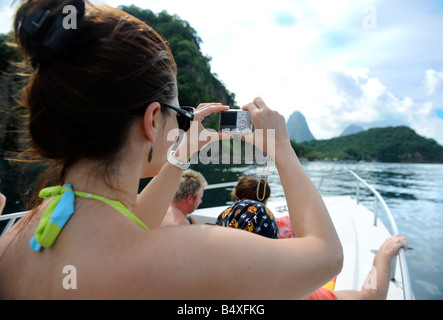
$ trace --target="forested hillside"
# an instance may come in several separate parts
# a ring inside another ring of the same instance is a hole
[[[300,158],[306,158],[310,160],[327,159],[376,161],[385,162],[406,162],[443,163],[443,146],[438,145],[435,140],[425,138],[419,135],[413,130],[405,126],[398,127],[374,128],[355,134],[326,140],[314,140],[299,144],[293,143],[293,146]]]
[[[182,20],[176,15],[172,16],[165,11],[156,14],[148,9],[142,9],[134,5],[129,6],[120,6],[119,8],[145,22],[154,29],[168,42],[178,67],[178,75],[179,99],[181,105],[185,106],[196,106],[200,103],[205,102],[219,102],[233,107],[235,103],[235,94],[231,93],[211,70],[210,65],[211,58],[203,55],[200,49],[200,45],[202,42],[197,33],[187,21]]]
[[[182,20],[177,16],[173,16],[164,11],[157,13],[131,5],[132,6],[120,6],[119,8],[137,17],[151,26],[168,42],[177,64],[178,72],[177,79],[180,105],[197,107],[202,102],[218,102],[235,107],[235,94],[229,91],[217,76],[211,72],[210,62],[211,58],[203,55],[200,49],[201,40],[196,32],[187,21]],[[20,119],[13,111],[17,105],[16,98],[25,82],[25,78],[19,74],[21,70],[17,69],[12,63],[22,60],[15,48],[10,45],[12,38],[12,34],[1,34],[0,39],[0,158],[7,152],[22,148],[18,141],[26,141],[27,139],[24,132],[19,130],[21,125]],[[218,117],[214,116],[205,120],[205,126],[214,128],[218,128]]]

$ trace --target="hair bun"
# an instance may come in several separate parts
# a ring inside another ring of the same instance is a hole
[[[30,59],[32,65],[35,67],[44,60],[49,60],[56,55],[60,54],[67,45],[71,37],[76,31],[78,21],[84,16],[85,10],[85,2],[82,0],[46,0],[36,1],[28,0],[21,5],[16,14],[14,24],[15,39],[23,54]],[[73,20],[72,14],[75,15]]]

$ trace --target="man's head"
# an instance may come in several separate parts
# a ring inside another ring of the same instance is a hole
[[[177,191],[172,202],[180,204],[181,208],[187,208],[185,214],[191,213],[201,204],[204,190],[207,185],[207,182],[203,176],[203,175],[195,171],[189,169],[183,172],[181,180]]]

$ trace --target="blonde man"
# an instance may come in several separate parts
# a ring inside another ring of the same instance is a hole
[[[198,172],[189,169],[183,172],[180,183],[173,200],[160,226],[181,225],[185,225],[191,223],[186,219],[187,214],[194,212],[200,204],[201,204],[204,190],[207,186],[207,182],[203,176],[203,175]]]

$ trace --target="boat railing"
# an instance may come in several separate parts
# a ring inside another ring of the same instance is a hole
[[[399,234],[398,228],[394,218],[390,210],[382,196],[369,184],[363,179],[354,172],[355,171],[349,170],[351,171],[344,171],[319,175],[313,175],[309,177],[314,178],[321,178],[317,188],[320,191],[324,178],[334,176],[346,174],[351,174],[355,178],[356,184],[356,192],[355,197],[358,204],[360,201],[360,183],[369,190],[371,191],[374,196],[373,215],[374,213],[374,225],[376,227],[379,216],[379,203],[384,210],[390,224],[390,228],[393,234]],[[410,278],[408,266],[406,258],[406,252],[402,247],[399,251],[398,260],[400,264],[400,268],[402,281],[403,285],[404,299],[407,300],[413,300],[414,298]],[[393,268],[395,271],[395,262]]]
[[[2,215],[0,215],[0,222],[3,221],[7,221],[6,225],[3,229],[0,235],[0,237],[8,230],[13,226],[15,222],[24,216],[28,213],[28,211],[24,211],[22,212],[14,213]]]
[[[324,178],[341,175],[347,174],[351,174],[355,178],[356,182],[356,191],[355,195],[357,203],[360,203],[360,182],[369,190],[373,193],[374,197],[373,214],[374,212],[374,226],[377,226],[377,224],[379,213],[378,209],[379,207],[379,202],[383,206],[390,222],[391,230],[394,234],[398,234],[398,229],[395,221],[389,209],[384,200],[378,192],[370,185],[353,171],[352,170],[348,171],[342,171],[319,175],[313,175],[309,177],[314,178],[320,178],[320,181],[316,189],[320,191],[324,180]]]
[[[234,187],[239,183],[237,182],[227,182],[225,183],[214,184],[208,185],[206,186],[205,190],[215,189],[222,188],[230,187]]]

